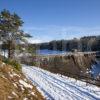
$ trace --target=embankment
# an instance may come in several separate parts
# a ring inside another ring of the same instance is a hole
[[[0,100],[44,100],[44,98],[41,94],[40,91],[39,93],[35,86],[33,86],[31,82],[21,73],[23,72],[20,72],[10,65],[6,64],[0,60]]]
[[[23,61],[25,64],[25,62],[30,65],[36,65],[34,66],[40,67],[46,70],[48,70],[55,73],[60,73],[60,74],[76,78],[77,79],[84,79],[94,84],[92,81],[94,80],[90,73],[91,67],[92,65],[96,63],[96,53],[94,52],[73,52],[75,53],[71,53],[62,55],[53,55],[41,56],[29,57],[28,60]],[[98,85],[98,82],[97,83]]]

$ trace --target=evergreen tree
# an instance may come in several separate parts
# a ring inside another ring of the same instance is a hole
[[[12,59],[14,55],[14,53],[16,41],[20,40],[24,40],[23,36],[24,37],[31,37],[31,36],[27,34],[23,34],[25,33],[19,28],[23,25],[23,22],[21,18],[15,13],[11,13],[7,10],[5,8],[2,12],[1,10],[0,17],[0,37],[1,41],[6,42],[6,43],[8,46],[8,58],[11,58]]]

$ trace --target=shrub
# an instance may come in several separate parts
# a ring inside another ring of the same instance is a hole
[[[21,71],[21,65],[15,60],[6,59],[3,61],[7,64],[11,65],[12,66],[19,71]]]
[[[36,62],[29,62],[28,65],[32,66],[36,66]]]

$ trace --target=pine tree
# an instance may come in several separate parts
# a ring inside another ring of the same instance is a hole
[[[28,34],[24,34],[24,32],[20,29],[24,22],[22,20],[16,13],[11,13],[7,10],[5,8],[2,12],[1,10],[0,17],[0,37],[2,38],[0,38],[2,41],[7,43],[8,47],[8,58],[11,58],[12,59],[14,55],[15,45],[17,40],[24,40],[23,37],[32,37]]]

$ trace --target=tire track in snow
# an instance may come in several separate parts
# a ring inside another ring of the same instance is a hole
[[[85,96],[82,96],[78,94],[75,94],[76,93],[76,91],[73,92],[73,90],[71,90],[70,88],[66,88],[66,87],[69,87],[68,85],[63,84],[65,85],[65,87],[62,85],[62,83],[60,84],[58,81],[57,82],[55,82],[54,78],[48,77],[48,75],[47,74],[41,73],[42,72],[32,68],[31,70],[32,70],[40,74],[42,78],[45,79],[48,82],[48,84],[51,84],[51,86],[56,87],[60,91],[57,93],[62,94],[60,92],[63,91],[64,94],[65,95],[67,94],[69,96],[73,98],[74,97],[77,98],[77,97],[80,97],[81,100],[86,100]],[[56,90],[55,92],[57,92]],[[50,81],[50,80],[52,80]],[[44,75],[43,74],[44,74]],[[53,91],[53,90],[52,90]],[[82,91],[81,91],[82,92]],[[81,93],[82,94],[82,93]],[[62,96],[63,96],[63,95]]]
[[[81,100],[88,100],[86,99],[91,100],[99,100],[99,99],[94,97],[92,94],[88,93],[85,89],[81,90],[81,89],[77,87],[77,89],[75,85],[66,81],[65,83],[65,80],[61,80],[61,79],[60,75],[59,77],[56,77],[55,73],[53,77],[53,74],[50,74],[50,72],[34,67],[29,67],[29,66],[27,67],[23,67],[23,70],[27,77],[28,75],[28,78],[31,78],[31,81],[35,81],[37,85],[38,83],[39,87],[43,87],[44,93],[45,91],[47,95],[48,93],[49,99],[47,100],[53,100],[54,97],[54,100],[66,100],[64,99],[71,100],[78,100],[76,99]],[[49,89],[49,94],[48,92]],[[41,82],[43,83],[40,83]],[[83,91],[84,90],[86,91]]]
[[[66,82],[64,82],[58,79],[57,79],[57,77],[56,78],[54,76],[46,74],[43,70],[39,70],[37,68],[32,68],[32,70],[38,71],[37,72],[40,72],[40,74],[42,74],[44,78],[45,77],[45,78],[48,78],[49,80],[52,80],[51,82],[54,83],[55,85],[59,87],[60,86],[62,90],[63,87],[65,92],[67,88],[68,91],[71,92],[75,94],[76,93],[76,90],[79,94],[75,95],[81,97],[83,100],[84,98],[87,99],[86,97],[88,94],[89,98],[93,99],[93,98],[96,100],[98,99],[94,97],[92,94],[87,92],[87,90],[82,88],[80,89],[76,87],[75,84],[71,84],[71,83],[69,83],[66,81]],[[73,88],[73,90],[71,91],[70,88]],[[80,94],[82,94],[80,95]],[[81,95],[83,95],[81,96]],[[83,98],[83,97],[85,97]],[[53,80],[52,79],[53,79]],[[50,82],[50,81],[49,82]],[[61,84],[60,83],[61,83]],[[99,100],[99,99],[98,100]]]
[[[68,95],[64,94],[61,93],[61,89],[59,89],[57,88],[57,89],[55,89],[56,86],[53,86],[53,84],[50,84],[50,82],[49,82],[44,77],[43,78],[41,77],[41,75],[38,74],[38,77],[40,79],[42,78],[43,84],[39,83],[40,84],[39,87],[43,86],[42,87],[46,87],[46,86],[49,86],[47,88],[44,88],[45,91],[47,92],[45,94],[48,94],[48,90],[49,90],[49,94],[52,94],[50,95],[49,100],[53,100],[51,97],[53,96],[54,97],[54,100],[57,100],[55,98],[59,98],[59,100],[65,100],[65,99],[63,99],[63,97],[66,98],[67,100],[71,100],[72,97],[71,97],[71,95],[68,93]],[[29,73],[28,76],[30,78],[31,77],[34,76],[34,77],[37,77],[37,75],[36,74],[37,72],[34,72],[34,75],[30,75]],[[38,80],[37,79],[32,79],[32,80],[37,80],[37,82],[36,83],[38,83]],[[54,87],[53,89],[52,87]],[[56,91],[56,90],[58,90]],[[27,75],[27,74],[26,74]],[[41,78],[40,77],[41,77]],[[64,92],[64,91],[63,91]],[[62,95],[61,94],[62,94]],[[55,97],[54,96],[55,96]]]

